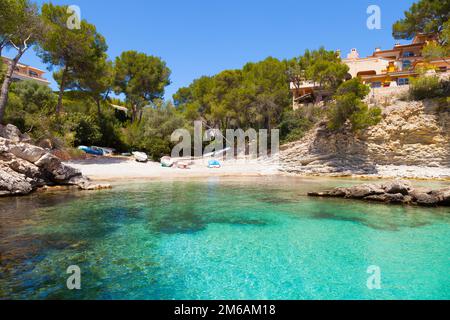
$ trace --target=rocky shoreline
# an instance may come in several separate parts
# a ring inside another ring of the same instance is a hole
[[[68,186],[76,186],[81,189],[86,190],[93,190],[110,188],[110,185],[104,184],[96,184],[86,177],[82,175],[80,171],[64,164],[55,156],[48,151],[40,147],[31,144],[31,140],[28,135],[21,133],[19,129],[12,125],[0,126],[0,196],[26,195],[42,187],[63,185]]]
[[[432,100],[418,101],[401,101],[395,98],[386,97],[386,106],[383,106],[383,118],[380,123],[367,129],[356,133],[351,131],[349,127],[345,127],[335,132],[328,130],[326,122],[319,123],[300,140],[280,147],[280,171],[289,174],[312,176],[321,176],[367,178],[440,179],[450,179],[450,113],[442,111],[438,102]]]
[[[450,187],[437,190],[435,190],[424,188],[414,188],[409,181],[397,180],[381,184],[364,184],[347,188],[336,188],[332,190],[323,192],[309,192],[307,196],[316,197],[341,198],[380,202],[386,203],[412,205],[427,206],[450,206]]]

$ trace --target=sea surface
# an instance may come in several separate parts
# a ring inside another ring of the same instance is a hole
[[[336,186],[349,186],[362,181],[339,179],[276,177],[244,178],[219,178],[146,182],[130,181],[116,184],[112,190],[87,192],[69,191],[38,193],[24,197],[0,199],[0,299],[268,299],[450,299],[450,209],[409,207],[360,202],[351,200],[307,198],[306,193]],[[81,290],[69,290],[67,284],[69,266],[79,266]],[[442,187],[449,184],[436,182],[423,184],[435,187]]]

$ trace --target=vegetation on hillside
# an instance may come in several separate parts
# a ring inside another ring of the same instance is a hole
[[[411,100],[422,100],[427,99],[449,97],[450,95],[450,81],[441,81],[438,76],[431,76],[423,75],[416,78],[411,79],[411,83],[410,87],[409,94]]]
[[[367,104],[362,101],[370,91],[369,87],[365,85],[357,78],[355,78],[341,84],[333,98],[335,98],[329,110],[329,120],[328,125],[330,129],[337,130],[341,128],[349,121],[351,125],[352,130],[356,131],[368,128],[370,126],[375,125],[381,121],[381,109],[378,107],[369,108]]]

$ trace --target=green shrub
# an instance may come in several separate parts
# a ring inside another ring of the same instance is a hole
[[[320,108],[315,105],[310,105],[312,106],[307,106],[294,111],[295,110],[289,110],[285,111],[283,115],[282,120],[279,126],[280,132],[280,138],[282,144],[296,141],[301,139],[314,125],[320,118]]]
[[[33,132],[43,130],[48,125],[47,117],[52,112],[57,99],[56,95],[47,86],[41,85],[33,81],[20,81],[12,84],[8,97],[8,102],[5,114],[4,122],[14,124],[23,132],[28,132],[33,135]]]
[[[94,145],[98,144],[101,140],[102,134],[96,120],[93,116],[80,113],[67,113],[63,122],[59,133],[69,142],[71,146],[75,147],[79,145]]]
[[[370,91],[370,89],[356,78],[343,83],[338,89],[333,102],[330,107],[328,113],[328,127],[332,130],[337,130],[341,128],[349,121],[353,131],[361,130],[377,124],[381,121],[381,109],[377,107],[369,108],[362,100]]]
[[[437,76],[427,76],[423,75],[416,78],[411,79],[411,83],[409,93],[410,99],[415,100],[419,100],[435,98],[445,96],[449,96],[448,81],[443,81],[441,82]]]
[[[174,145],[170,140],[172,133],[177,129],[186,127],[185,121],[181,115],[177,113],[175,109],[169,104],[152,109],[146,109],[144,113],[141,121],[137,121],[129,125],[123,129],[122,138],[125,143],[131,151],[138,150],[148,153],[153,159],[157,160],[164,155],[170,155],[171,150]]]

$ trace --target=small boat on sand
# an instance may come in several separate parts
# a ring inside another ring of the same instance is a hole
[[[137,162],[146,162],[148,161],[148,157],[146,153],[140,152],[135,151],[137,152],[132,152],[132,154]]]
[[[162,157],[160,163],[161,161],[161,166],[164,167],[172,167],[174,165],[174,161],[171,157],[165,156],[166,157]]]
[[[189,163],[184,161],[181,161],[176,163],[177,168],[182,169],[189,169]]]
[[[221,165],[219,161],[217,160],[209,160],[208,163],[208,168],[221,168]]]
[[[107,156],[111,156],[116,153],[116,150],[112,148],[102,147],[98,147],[99,150],[100,148],[103,152],[103,155]]]
[[[93,146],[89,147],[85,146],[79,146],[78,149],[84,151],[85,153],[93,155],[102,156],[104,155],[104,151],[100,148]]]

